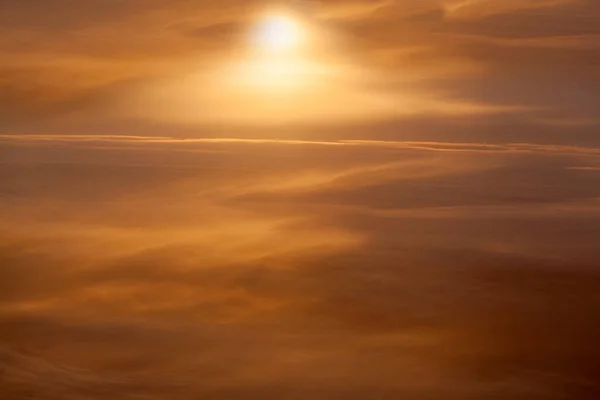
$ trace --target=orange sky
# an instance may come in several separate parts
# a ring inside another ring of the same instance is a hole
[[[597,400],[598,351],[600,200],[600,3],[594,0],[341,0],[271,2],[230,0],[0,0],[0,399],[5,400],[105,400],[285,399],[304,400],[428,399]],[[306,42],[283,56],[253,46],[252,36],[277,5],[301,24]]]
[[[372,139],[513,142],[540,142],[597,145],[598,41],[598,5],[594,0],[369,1],[351,0],[300,2],[292,3],[317,34],[312,47],[323,47],[320,56],[312,60],[325,69],[319,86],[301,99],[281,98],[269,117],[256,117],[269,111],[272,106],[264,95],[241,99],[230,94],[214,74],[228,75],[227,63],[244,51],[244,39],[257,17],[271,6],[260,1],[53,1],[6,1],[0,18],[3,28],[0,49],[4,61],[0,69],[2,133],[149,134],[184,136],[244,135],[247,124],[268,126],[256,129],[250,136],[280,137],[278,124],[287,122],[300,130],[307,124],[318,138],[348,138],[336,131],[336,126],[368,125]],[[440,132],[440,123],[448,132]]]

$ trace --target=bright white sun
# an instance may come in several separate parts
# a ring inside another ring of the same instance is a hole
[[[254,37],[255,42],[260,49],[272,53],[280,53],[293,51],[298,48],[303,40],[303,30],[299,23],[291,17],[286,15],[273,15],[267,17],[258,24]]]

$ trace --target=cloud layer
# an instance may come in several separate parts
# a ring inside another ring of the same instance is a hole
[[[511,399],[593,399],[597,395],[597,328],[593,318],[600,306],[597,243],[600,227],[599,154],[592,149],[550,146],[380,142],[316,142],[261,140],[183,140],[149,137],[36,136],[2,137],[1,153],[15,157],[1,166],[1,290],[2,388],[7,399],[102,398],[210,399],[287,397],[303,399],[434,398],[484,399],[491,394]]]
[[[598,398],[598,347],[600,200],[600,74],[600,3],[595,0],[361,0],[289,1],[320,39],[304,65],[312,75],[294,74],[304,97],[292,101],[278,93],[240,93],[229,81],[249,78],[239,67],[249,26],[272,2],[229,0],[0,0],[0,397],[4,400],[63,400],[324,399],[590,400]]]

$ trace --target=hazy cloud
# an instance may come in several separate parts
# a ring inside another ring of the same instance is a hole
[[[438,399],[590,400],[598,398],[598,325],[593,317],[599,314],[600,140],[598,136],[600,8],[595,0],[392,0],[287,1],[319,35],[307,63],[295,74],[304,97],[295,103],[276,92],[240,92],[231,79],[248,77],[244,39],[254,19],[270,5],[257,1],[0,0],[0,319],[0,397],[7,400],[154,399]]]
[[[0,334],[7,349],[2,357],[4,395],[10,398],[69,398],[109,396],[186,399],[293,395],[302,398],[417,398],[450,394],[461,399],[482,399],[491,391],[512,398],[593,398],[597,391],[594,343],[598,333],[591,317],[599,311],[596,239],[600,231],[599,175],[570,167],[595,163],[599,155],[591,149],[546,146],[376,142],[364,141],[310,143],[268,140],[185,140],[139,137],[39,136],[3,137],[3,154],[26,151],[27,157],[2,164],[2,220]]]

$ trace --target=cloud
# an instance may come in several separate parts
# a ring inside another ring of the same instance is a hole
[[[182,140],[170,137],[37,135],[4,135],[2,153],[28,155],[2,164],[0,275],[0,337],[10,357],[1,358],[3,395],[66,398],[144,395],[148,398],[250,398],[294,395],[319,399],[384,397],[413,399],[441,394],[476,400],[493,390],[509,398],[593,398],[595,367],[591,362],[597,332],[589,316],[596,314],[597,258],[596,240],[600,218],[598,175],[569,168],[575,165],[592,165],[598,156],[594,149],[530,144],[432,143],[368,141],[324,141],[221,139]]]
[[[321,140],[256,139],[234,138],[188,138],[184,139],[171,137],[111,135],[65,135],[43,134],[6,134],[0,136],[0,141],[9,146],[17,146],[21,144],[31,144],[45,146],[69,146],[77,144],[79,147],[88,145],[92,149],[101,146],[109,150],[113,144],[115,148],[132,149],[150,148],[181,151],[202,152],[207,148],[213,149],[219,146],[271,146],[348,147],[371,149],[383,148],[396,149],[400,151],[408,149],[413,150],[452,152],[489,152],[494,153],[503,152],[528,153],[545,152],[561,154],[584,154],[594,155],[599,154],[600,150],[596,148],[560,145],[528,143],[507,143],[503,144],[483,143],[437,142],[393,141],[379,140]]]
[[[327,32],[347,75],[335,70],[324,80],[339,93],[319,102],[309,96],[300,121],[286,118],[272,125],[246,111],[227,94],[204,85],[181,85],[183,75],[205,76],[226,58],[263,4],[255,1],[27,1],[5,1],[2,16],[0,93],[0,397],[8,399],[240,399],[283,398],[327,400],[452,398],[478,400],[494,395],[517,400],[597,399],[598,309],[600,210],[600,144],[597,133],[597,1],[326,1],[305,5],[311,21]],[[189,118],[157,119],[157,108],[132,108],[131,97],[173,84],[179,88],[157,102],[184,108]],[[219,100],[216,117],[190,100]],[[343,111],[331,124],[331,110]]]
[[[598,15],[593,2],[584,2],[551,1],[503,2],[491,1],[441,3],[437,1],[380,2],[348,1],[325,2],[311,7],[315,23],[333,35],[336,52],[344,55],[348,63],[369,79],[361,84],[343,82],[336,86],[337,98],[322,90],[318,98],[329,97],[329,101],[321,101],[313,96],[300,106],[277,101],[277,107],[291,107],[297,118],[311,123],[357,119],[375,121],[414,116],[480,115],[509,112],[521,115],[537,108],[573,114],[573,118],[590,118],[592,113],[582,108],[579,100],[570,98],[557,104],[547,95],[531,99],[536,90],[519,84],[508,99],[505,95],[507,90],[488,89],[486,98],[466,100],[471,89],[469,80],[493,85],[508,74],[515,84],[522,81],[557,93],[557,97],[565,99],[565,90],[575,90],[571,80],[576,74],[580,85],[594,85],[593,61],[595,44],[594,15]],[[154,119],[161,113],[124,100],[143,89],[160,88],[163,83],[178,83],[185,74],[204,74],[241,46],[238,40],[247,31],[249,19],[261,10],[260,2],[165,2],[157,0],[150,3],[94,1],[81,5],[66,1],[53,5],[54,12],[43,2],[9,2],[5,14],[3,56],[7,61],[0,72],[3,97],[3,131],[45,131],[58,124],[60,131],[77,123],[86,131],[96,131],[110,121],[124,131],[131,131],[124,120],[135,120],[172,129],[181,129],[182,119],[195,127],[256,119],[257,112],[244,112],[241,105],[252,103],[261,112],[273,109],[275,103],[267,101],[250,102],[216,91],[202,96],[183,99],[183,86],[169,94],[169,104],[177,103],[181,116],[158,122]],[[455,90],[445,91],[440,82],[454,82]],[[443,7],[454,10],[449,18],[443,19]],[[278,123],[294,123],[288,115]],[[159,91],[158,99],[164,99],[166,93]],[[554,64],[553,71],[545,67]]]
[[[576,4],[578,0],[527,0],[523,1],[481,0],[451,0],[445,2],[444,7],[447,15],[451,18],[472,18],[476,19],[498,14],[510,14],[516,12],[535,10],[540,10],[558,8],[562,6]]]

